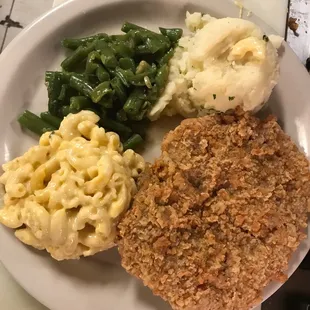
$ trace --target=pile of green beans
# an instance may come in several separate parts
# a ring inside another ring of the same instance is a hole
[[[173,55],[176,46],[182,34],[182,29],[177,28],[173,29],[160,28],[160,34],[130,23],[126,21],[122,27],[123,35],[109,35],[101,33],[88,37],[76,39],[69,38],[62,41],[62,46],[72,51],[68,57],[61,63],[62,71],[46,72],[45,80],[48,92],[48,112],[35,117],[31,112],[27,111],[19,118],[20,124],[39,135],[49,129],[53,130],[58,128],[62,119],[70,113],[77,113],[82,110],[91,110],[100,116],[100,125],[107,130],[113,131],[119,134],[125,149],[138,147],[143,143],[148,122],[147,117],[148,111],[156,102],[166,86],[169,72],[169,61]]]

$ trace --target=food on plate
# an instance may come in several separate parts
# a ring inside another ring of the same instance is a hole
[[[102,128],[98,127],[99,116],[89,110],[66,116],[60,126],[59,130],[44,133],[40,139],[39,145],[32,147],[23,155],[3,165],[4,174],[0,177],[0,182],[5,187],[4,205],[0,212],[0,222],[10,228],[16,229],[15,236],[23,242],[40,250],[46,249],[56,260],[71,259],[76,259],[82,256],[89,256],[113,246],[116,232],[116,224],[120,215],[127,209],[136,190],[135,180],[144,169],[145,165],[143,158],[132,150],[122,151],[122,146],[118,135],[112,132],[107,132]]]
[[[161,114],[168,115],[180,114],[186,117],[202,116],[215,111],[223,112],[240,106],[247,111],[257,111],[269,98],[274,87],[277,83],[279,78],[279,63],[277,50],[269,39],[259,27],[250,21],[236,18],[226,18],[218,19],[200,13],[186,14],[186,25],[193,34],[181,38],[178,46],[173,57],[170,61],[170,71],[166,88],[160,98],[150,111],[149,115],[150,119],[157,119]],[[279,38],[272,36],[275,40],[279,47]]]
[[[19,116],[18,121],[22,127],[26,128],[35,133],[38,135],[41,135],[47,132],[52,131],[53,131],[59,128],[61,123],[61,119],[52,115],[48,112],[45,112],[41,113],[40,117],[31,112],[27,110],[25,110],[22,115]]]
[[[39,118],[27,111],[19,120],[22,126],[38,133],[37,127],[50,129],[51,125],[57,130],[61,120],[70,113],[77,113],[82,110],[90,110],[96,113],[100,118],[100,125],[119,134],[122,142],[135,140],[135,144],[129,143],[137,147],[142,144],[146,129],[148,110],[153,106],[164,89],[168,78],[169,70],[168,62],[173,55],[175,46],[182,35],[182,30],[177,28],[172,29],[160,28],[160,34],[133,24],[125,22],[122,27],[123,35],[109,35],[102,33],[79,39],[64,39],[61,45],[73,51],[61,64],[62,72],[46,71],[46,83],[48,91],[48,115],[44,114]]]
[[[158,295],[170,303],[173,309],[181,310],[210,309],[249,309],[261,301],[263,288],[273,280],[284,281],[289,259],[306,235],[304,230],[307,226],[307,210],[310,200],[310,181],[309,162],[292,141],[281,129],[273,116],[262,121],[238,109],[235,113],[217,114],[183,121],[181,125],[167,135],[162,144],[162,154],[152,167],[141,178],[140,188],[134,199],[133,206],[124,215],[118,226],[119,232],[118,244],[123,266],[129,273],[139,278]]]

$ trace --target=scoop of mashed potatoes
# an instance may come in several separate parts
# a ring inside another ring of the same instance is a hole
[[[136,191],[135,180],[144,169],[145,163],[142,157],[131,150],[122,152],[122,145],[117,134],[108,132],[96,125],[100,118],[95,113],[88,111],[83,111],[75,115],[71,114],[63,120],[59,130],[43,134],[38,145],[31,148],[23,155],[3,165],[4,174],[0,177],[0,182],[5,188],[5,194],[3,200],[4,205],[0,212],[0,222],[10,228],[16,229],[15,233],[16,237],[26,244],[41,250],[46,249],[56,260],[71,259],[76,259],[82,256],[89,256],[113,246],[116,233],[115,227],[119,217],[128,207],[132,197]]]
[[[228,18],[216,19],[210,16],[199,13],[191,14],[187,13],[186,24],[192,35],[181,38],[174,56],[170,62],[170,69],[169,80],[165,90],[158,102],[149,113],[150,119],[157,119],[161,114],[168,115],[180,114],[186,117],[194,117],[207,114],[212,110],[223,112],[240,106],[246,111],[256,111],[268,100],[279,78],[279,63],[277,50],[270,40],[257,25],[249,21],[236,18]]]

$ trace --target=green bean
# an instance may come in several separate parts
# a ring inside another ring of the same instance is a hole
[[[45,74],[45,80],[47,87],[52,81],[53,83],[54,79],[58,79],[61,83],[59,84],[68,84],[71,76],[73,75],[76,76],[80,77],[84,77],[84,75],[73,72],[61,71],[47,71]]]
[[[101,60],[103,65],[107,68],[115,69],[118,64],[118,62],[113,51],[110,47],[106,47],[101,50]]]
[[[70,98],[70,113],[76,113],[81,111],[82,110],[86,110],[93,107],[93,105],[92,101],[88,98],[84,96],[74,96]]]
[[[92,107],[87,107],[89,108],[85,108],[85,110],[91,111],[98,115],[100,118],[101,116],[100,110],[99,112],[97,109],[96,109]]]
[[[152,53],[150,49],[147,45],[140,45],[136,47],[136,53],[141,56],[145,55],[152,54]]]
[[[106,68],[111,78],[115,77],[116,76],[115,72],[116,74],[115,67],[114,69],[110,68]]]
[[[136,46],[130,46],[128,42],[116,41],[110,44],[109,45],[109,46],[113,51],[115,55],[119,58],[124,57],[129,57],[129,58],[133,57],[135,53],[134,48]]]
[[[59,112],[59,116],[63,118],[69,114],[71,113],[70,108],[70,106],[66,105],[68,106],[64,106],[60,107]]]
[[[118,111],[116,115],[116,119],[120,122],[126,122],[128,119],[126,113],[123,109],[122,109]]]
[[[63,83],[69,84],[70,82],[71,77],[73,76],[80,79],[86,80],[87,76],[88,75],[80,73],[72,72],[63,71],[61,72],[56,72],[60,74],[63,81]]]
[[[132,71],[130,70],[124,70],[119,67],[116,67],[115,72],[116,78],[117,76],[126,87],[130,87],[130,84],[132,79],[134,75]]]
[[[85,75],[85,79],[93,88],[97,86],[99,83],[98,78],[96,74],[87,74],[89,75]],[[95,71],[94,73],[96,73]]]
[[[127,41],[128,37],[126,33],[125,35],[111,35],[110,37],[112,41]]]
[[[135,24],[129,22],[125,22],[122,26],[121,30],[126,33],[127,33],[131,30],[136,31],[145,31],[149,34],[154,35],[158,35],[157,33],[142,27]]]
[[[149,77],[147,76],[144,77],[144,82],[147,88],[151,89],[152,87],[152,83]]]
[[[119,65],[121,69],[126,70],[132,70],[130,71],[135,72],[136,68],[135,62],[132,58],[126,57],[124,58],[120,58],[119,61]]]
[[[181,38],[183,34],[183,30],[179,28],[172,28],[170,29],[166,28],[162,28],[160,27],[159,29],[162,34],[167,37],[168,37],[171,42],[176,43],[177,43],[180,38]]]
[[[91,74],[70,72],[63,71],[62,74],[63,79],[64,83],[68,83],[70,86],[70,81],[71,77],[74,77],[78,79],[82,80],[86,82],[91,86],[98,83],[98,79],[96,75],[95,74]],[[70,89],[69,87],[68,92]],[[72,94],[75,95],[77,94]]]
[[[140,88],[135,88],[130,94],[126,101],[123,108],[126,113],[131,117],[138,114],[145,100],[145,96],[144,89],[139,87]]]
[[[99,64],[91,62],[87,62],[86,66],[85,73],[90,73],[97,72],[95,71],[99,68]]]
[[[74,77],[78,79],[82,80],[86,82],[91,86],[98,84],[98,79],[96,75],[96,74],[77,73],[71,72],[63,72],[64,74],[64,79],[66,82],[67,80],[70,86],[70,81],[71,77]]]
[[[56,99],[52,100],[54,99],[49,99],[48,104],[48,110],[52,115],[57,116],[58,116],[58,114],[59,110],[62,105],[62,103],[58,100]]]
[[[128,46],[134,51],[137,43],[136,40],[136,39],[140,39],[135,37],[135,32],[133,31],[131,32],[130,32],[126,34],[127,40],[125,41]]]
[[[60,93],[58,97],[58,100],[62,101],[65,100],[67,91],[70,87],[68,84],[64,84],[61,86],[61,90]]]
[[[147,30],[143,30],[139,31],[136,31],[134,35],[135,35],[136,41],[144,43],[141,46],[145,46],[145,50],[140,50],[140,53],[143,54],[149,53],[154,54],[159,51],[162,50],[167,51],[171,46],[171,44],[168,38],[160,34],[152,33],[151,33]]]
[[[87,58],[86,65],[85,73],[88,74],[94,73],[99,67],[99,64],[94,62],[97,60],[98,61],[102,60],[100,58],[100,54],[96,51],[91,51],[93,52],[89,53]]]
[[[136,52],[138,55],[153,54],[154,54],[159,51],[163,50],[165,51],[169,49],[170,48],[170,44],[169,42],[165,42],[162,38],[155,37],[149,38],[147,37],[143,39],[143,35],[142,37],[143,42],[144,40],[144,44],[142,44],[136,47]],[[139,32],[138,36],[142,35]],[[164,38],[167,38],[163,36],[161,36]]]
[[[134,124],[140,124],[145,121],[149,108],[157,101],[167,82],[169,71],[168,63],[174,53],[174,48],[182,35],[182,30],[177,28],[173,29],[160,28],[160,34],[144,28],[127,22],[121,27],[125,34],[109,36],[105,34],[99,34],[94,36],[78,39],[66,39],[62,41],[62,45],[75,51],[62,62],[63,72],[46,72],[45,78],[49,95],[49,116],[63,117],[71,113],[76,113],[84,109],[91,110],[101,117],[100,126],[119,133],[122,141],[129,138],[134,133],[139,135],[132,138],[142,140],[141,131],[134,130]]]
[[[143,105],[141,111],[142,109],[141,113],[143,110],[144,114],[143,117],[149,109],[151,105],[152,105],[150,101],[146,100]],[[142,118],[141,119],[142,121]]]
[[[123,143],[123,150],[125,151],[129,149],[133,149],[134,150],[142,144],[143,144],[144,141],[142,137],[138,134],[135,134],[131,136],[127,141]]]
[[[138,74],[132,74],[134,73],[130,70],[124,70],[118,67],[117,67],[115,71],[115,75],[119,78],[126,87],[130,87],[130,85],[139,86],[144,86],[146,85],[145,81],[146,83],[145,77],[148,77],[150,83],[152,83],[155,81],[155,77],[157,70],[156,65],[149,66],[149,68],[143,72]]]
[[[153,83],[155,82],[155,78],[157,71],[156,65],[154,63],[153,65],[148,68],[150,69],[145,70],[145,71],[139,74],[133,75],[132,76],[130,80],[131,84],[135,86],[146,86],[146,82],[145,77],[148,77],[149,81],[147,82]]]
[[[102,98],[98,103],[99,105],[105,109],[109,109],[113,108],[113,97],[111,96],[106,96]]]
[[[172,48],[159,60],[159,65],[161,65],[168,64],[171,58],[173,57],[175,50],[176,49]]]
[[[150,63],[149,65],[146,61],[142,60],[138,65],[136,69],[136,74],[139,74],[144,72],[151,68]]]
[[[127,33],[131,30],[142,30],[146,29],[142,27],[135,24],[129,22],[125,22],[122,26],[121,30],[126,33]]]
[[[28,110],[25,110],[20,116],[21,118],[21,116],[29,120],[32,120],[37,121],[39,119],[41,120],[39,116],[35,114]]]
[[[76,49],[80,46],[83,45],[85,45],[94,41],[103,39],[108,40],[108,35],[104,33],[100,33],[92,36],[76,39],[70,38],[63,39],[61,43],[63,47],[64,47],[75,50]]]
[[[158,89],[157,85],[154,85],[152,88],[147,91],[147,99],[150,103],[155,104],[158,99]]]
[[[107,110],[102,106],[101,105],[99,111],[98,115],[100,116],[100,119],[106,119],[108,114]],[[100,125],[103,127],[101,123]]]
[[[52,115],[50,115],[52,114],[48,112],[44,112],[40,114],[41,119],[57,129],[59,129],[60,125],[62,120],[59,118]]]
[[[159,62],[166,54],[167,53],[170,51],[168,50],[169,51],[165,50],[161,50],[157,51],[154,55],[150,55],[153,57],[151,62],[154,62],[159,63]]]
[[[158,71],[155,80],[155,82],[158,88],[160,94],[161,93],[162,93],[168,80],[169,72],[169,68],[167,64],[165,64],[161,66]]]
[[[106,118],[102,118],[99,122],[99,123],[101,126],[117,133],[130,135],[132,132],[131,128],[119,122],[115,121],[111,119]]]
[[[66,93],[68,89],[70,86],[68,84],[64,84],[61,86],[61,90],[60,93],[58,97],[58,100],[63,101],[65,99],[66,95]]]
[[[96,41],[95,46],[95,50],[100,53],[102,53],[102,50],[106,49],[104,48],[109,48],[108,42],[105,40],[98,40],[100,41]]]
[[[99,81],[102,82],[108,81],[110,80],[110,76],[108,72],[103,66],[99,66],[96,71],[96,75]]]
[[[91,85],[85,80],[82,79],[75,76],[71,76],[70,81],[70,86],[78,91],[82,94],[90,98],[93,91],[93,89]]]
[[[145,54],[145,53],[149,53],[153,54],[159,50],[163,49],[166,50],[170,48],[171,44],[169,39],[165,36],[154,32],[144,28],[128,22],[125,22],[122,27],[122,31],[129,34],[130,30],[132,34],[133,34],[137,41],[145,42],[144,43],[144,48],[137,48],[138,53]]]
[[[167,44],[160,38],[154,36],[153,38],[146,38],[145,43],[146,47],[150,50],[151,54],[153,54],[160,50],[165,50],[169,48],[170,46],[170,44],[168,42]]]
[[[69,71],[73,69],[75,67],[81,62],[87,58],[88,54],[94,50],[95,48],[95,44],[94,42],[86,46],[80,46],[68,57],[61,63],[61,66],[64,70]]]
[[[111,86],[120,102],[123,104],[126,102],[127,96],[126,89],[121,81],[118,77],[114,77],[111,81]]]
[[[48,86],[49,81],[52,79],[55,74],[55,72],[50,71],[46,71],[45,76],[45,82]]]
[[[151,104],[150,102],[146,100],[142,105],[138,113],[133,114],[129,115],[130,119],[130,120],[139,121],[143,120],[144,119]]]
[[[48,94],[49,99],[54,100],[58,99],[58,98],[60,95],[62,88],[63,83],[62,79],[62,75],[57,72],[49,72],[46,76],[46,82],[47,86]]]
[[[110,95],[114,94],[113,93],[113,91],[110,86],[110,82],[108,81],[107,81],[100,84],[95,88],[93,90],[90,95],[90,97],[94,103],[98,103],[103,97],[109,94]]]
[[[57,98],[60,102],[61,105],[68,105],[72,96],[76,96],[78,92],[75,89],[71,88],[69,84],[63,84],[61,88],[61,91],[58,98]]]
[[[130,31],[126,33],[127,38],[128,37],[127,41],[131,42],[131,46],[135,47],[134,48],[138,45],[143,43],[143,41],[140,36],[137,36],[136,33],[138,31],[134,30],[130,30]]]
[[[96,51],[93,51],[89,53],[88,58],[88,59],[93,61],[96,60],[97,60],[99,63],[101,59],[100,57],[100,53]]]
[[[41,135],[46,132],[56,130],[56,128],[46,122],[36,115],[31,112],[27,110],[25,110],[23,114],[19,116],[18,121],[22,127],[26,128],[35,133],[39,135]]]
[[[149,127],[150,121],[146,118],[142,119],[144,120],[138,121],[130,121],[130,126],[133,132],[140,135],[143,139],[145,139],[147,131],[148,125]]]

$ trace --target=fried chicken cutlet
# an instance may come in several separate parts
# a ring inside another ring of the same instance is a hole
[[[237,112],[231,115],[216,115],[182,121],[181,125],[167,135],[162,144],[162,155],[146,173],[141,181],[139,192],[135,197],[132,208],[126,213],[119,225],[119,238],[118,243],[123,267],[131,274],[141,279],[154,293],[170,303],[174,310],[207,310],[232,309],[237,310],[250,309],[262,300],[262,289],[274,280],[285,281],[289,258],[304,238],[307,225],[307,209],[310,199],[310,183],[309,162],[287,135],[282,130],[273,116],[263,121],[247,114]]]

